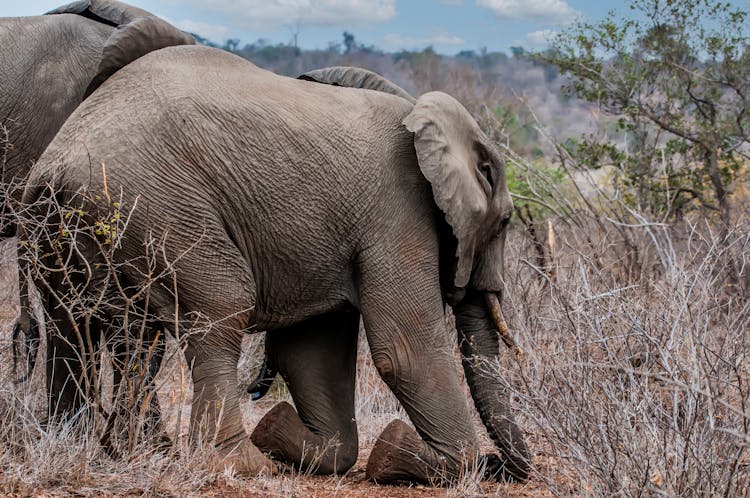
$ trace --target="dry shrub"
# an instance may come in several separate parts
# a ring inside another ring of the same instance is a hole
[[[729,274],[736,269],[737,256],[750,254],[748,226],[737,226],[727,240],[719,240],[705,223],[678,227],[648,224],[628,228],[629,241],[641,254],[642,269],[635,278],[623,265],[617,231],[603,232],[591,221],[584,236],[577,228],[560,229],[555,237],[558,247],[553,279],[527,262],[518,232],[510,245],[514,250],[509,259],[507,308],[526,357],[522,361],[493,366],[496,373],[513,379],[515,407],[540,459],[551,458],[557,466],[553,471],[537,473],[556,494],[606,495],[741,496],[750,492],[750,302],[730,284]]]

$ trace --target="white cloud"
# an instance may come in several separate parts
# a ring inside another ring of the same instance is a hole
[[[440,34],[426,38],[417,38],[407,37],[396,34],[389,34],[385,36],[385,41],[388,46],[394,48],[407,48],[420,47],[432,45],[462,45],[466,43],[465,40],[457,36],[446,34]]]
[[[547,29],[542,30],[534,31],[527,34],[523,44],[523,46],[536,48],[540,47],[544,47],[548,46],[558,33],[558,31]]]
[[[477,0],[477,4],[490,10],[499,18],[504,19],[523,20],[556,24],[570,22],[581,14],[574,9],[563,0]]]
[[[224,15],[238,26],[255,29],[297,24],[323,26],[347,26],[386,21],[396,15],[396,0],[211,0],[210,5],[210,12]],[[198,8],[207,8],[207,3],[203,0],[178,0]]]
[[[226,26],[190,20],[184,20],[172,23],[181,30],[196,34],[215,42],[223,42],[229,35],[230,30]]]

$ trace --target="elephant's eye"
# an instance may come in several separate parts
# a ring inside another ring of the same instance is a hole
[[[480,171],[484,176],[489,183],[490,187],[494,188],[494,183],[492,175],[492,165],[490,161],[482,160],[478,166]]]
[[[501,218],[500,225],[500,231],[501,231],[507,227],[510,223],[512,215],[512,211],[510,211],[509,214],[505,215]]]

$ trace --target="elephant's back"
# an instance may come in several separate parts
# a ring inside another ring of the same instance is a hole
[[[91,95],[72,115],[50,147],[49,157],[69,154],[73,142],[85,143],[86,154],[105,157],[115,166],[119,157],[138,157],[154,167],[139,172],[143,178],[193,175],[183,180],[207,193],[236,186],[222,184],[227,175],[237,179],[247,172],[240,171],[242,164],[278,163],[292,174],[314,175],[326,168],[378,168],[374,156],[388,156],[387,147],[396,148],[399,153],[409,146],[410,135],[400,123],[413,106],[402,98],[376,91],[335,87],[276,75],[226,51],[200,46],[177,46],[149,53],[120,70]],[[153,154],[163,157],[163,161],[150,161]],[[190,165],[188,172],[174,164]]]
[[[198,102],[206,108],[212,107],[224,113],[232,112],[258,114],[268,120],[278,118],[278,122],[268,124],[278,126],[306,120],[319,124],[325,118],[331,127],[348,128],[355,132],[357,123],[365,127],[375,122],[389,119],[398,123],[411,109],[413,104],[402,98],[386,93],[373,90],[326,85],[279,75],[258,67],[243,58],[219,49],[196,45],[165,48],[147,55],[124,68],[106,84],[114,86],[110,92],[115,99],[123,90],[168,95],[170,100],[164,104],[177,104],[184,100]]]
[[[43,63],[56,63],[52,58],[63,59],[73,52],[79,53],[82,49],[99,57],[105,41],[114,31],[113,27],[84,17],[72,14],[0,18],[0,40],[2,47],[2,63],[16,65],[26,62],[27,66]],[[19,55],[33,54],[37,59],[21,61],[17,57]]]

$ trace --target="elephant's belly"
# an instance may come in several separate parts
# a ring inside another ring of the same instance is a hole
[[[325,314],[351,306],[357,306],[356,295],[351,278],[339,269],[338,272],[316,275],[314,271],[279,272],[275,275],[262,273],[257,276],[256,319],[259,329],[272,330],[292,325],[316,316]]]

